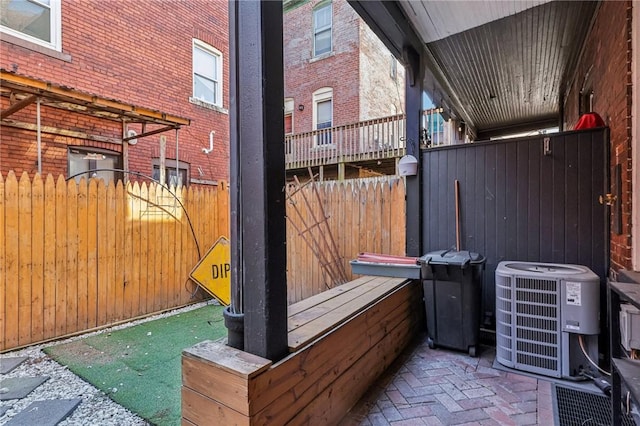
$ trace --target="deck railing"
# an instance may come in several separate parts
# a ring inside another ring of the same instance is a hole
[[[307,132],[285,136],[285,154],[286,168],[291,169],[348,162],[353,162],[398,157],[403,156],[406,148],[405,135],[405,115],[396,115],[387,117]]]
[[[405,125],[406,119],[404,114],[397,115],[338,126],[285,136],[285,160],[287,169],[294,169],[314,166],[402,157],[406,151]],[[443,144],[442,120],[439,116],[441,109],[432,109],[425,112],[423,140],[424,144]]]

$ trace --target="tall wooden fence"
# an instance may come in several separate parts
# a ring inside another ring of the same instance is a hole
[[[228,189],[223,185],[210,189],[185,188],[175,191],[175,197],[165,188],[152,184],[105,184],[100,180],[75,182],[49,176],[43,181],[37,174],[32,182],[26,172],[19,179],[10,171],[5,180],[0,177],[0,351],[75,333],[191,303],[195,287],[187,278],[198,259],[197,240],[202,255],[220,235],[228,235],[229,218]],[[193,228],[192,232],[184,211],[189,213]]]
[[[340,181],[332,181],[310,184],[294,192],[287,202],[287,233],[288,295],[289,303],[293,303],[334,286],[329,277],[323,270],[322,263],[314,253],[315,249],[309,236],[316,229],[320,229],[320,222],[324,219],[318,216],[324,211],[329,231],[337,247],[337,255],[346,271],[348,280],[353,278],[349,261],[355,259],[361,251],[403,255],[405,251],[405,187],[403,179],[398,177],[383,177]]]
[[[107,185],[101,180],[75,182],[49,176],[43,181],[38,174],[32,179],[25,173],[19,179],[11,172],[4,178],[0,174],[0,352],[6,350],[102,327],[191,303],[196,285],[187,278],[198,260],[221,235],[229,236],[229,193],[225,183],[212,188],[181,188],[173,193],[157,184],[112,182]],[[402,254],[404,250],[404,182],[397,178],[377,178],[342,182],[325,182],[316,185],[331,234],[335,240],[339,258],[351,280],[350,261],[361,251]],[[323,271],[312,249],[293,228],[295,223],[302,232],[304,220],[308,221],[313,212],[302,204],[302,195],[308,195],[315,216],[319,211],[317,198],[312,195],[313,187],[307,186],[291,198],[287,206],[288,221],[287,238],[289,302],[293,303],[334,286]],[[293,208],[293,202],[298,203],[300,217]]]

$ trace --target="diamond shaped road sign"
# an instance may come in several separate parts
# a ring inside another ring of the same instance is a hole
[[[230,305],[230,296],[231,292],[230,285],[230,243],[228,239],[224,237],[220,237],[198,263],[190,273],[191,278],[210,294],[226,306]]]

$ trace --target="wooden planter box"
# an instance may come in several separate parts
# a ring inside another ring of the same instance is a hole
[[[289,345],[291,354],[276,363],[226,346],[224,342],[203,342],[183,351],[182,425],[238,425],[337,424],[421,329],[423,322],[422,294],[419,282],[395,278],[366,276],[289,306]]]

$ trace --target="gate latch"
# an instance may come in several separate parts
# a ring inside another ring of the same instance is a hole
[[[610,206],[614,205],[617,199],[617,196],[613,194],[609,193],[602,195],[599,196],[599,203],[605,205]]]

